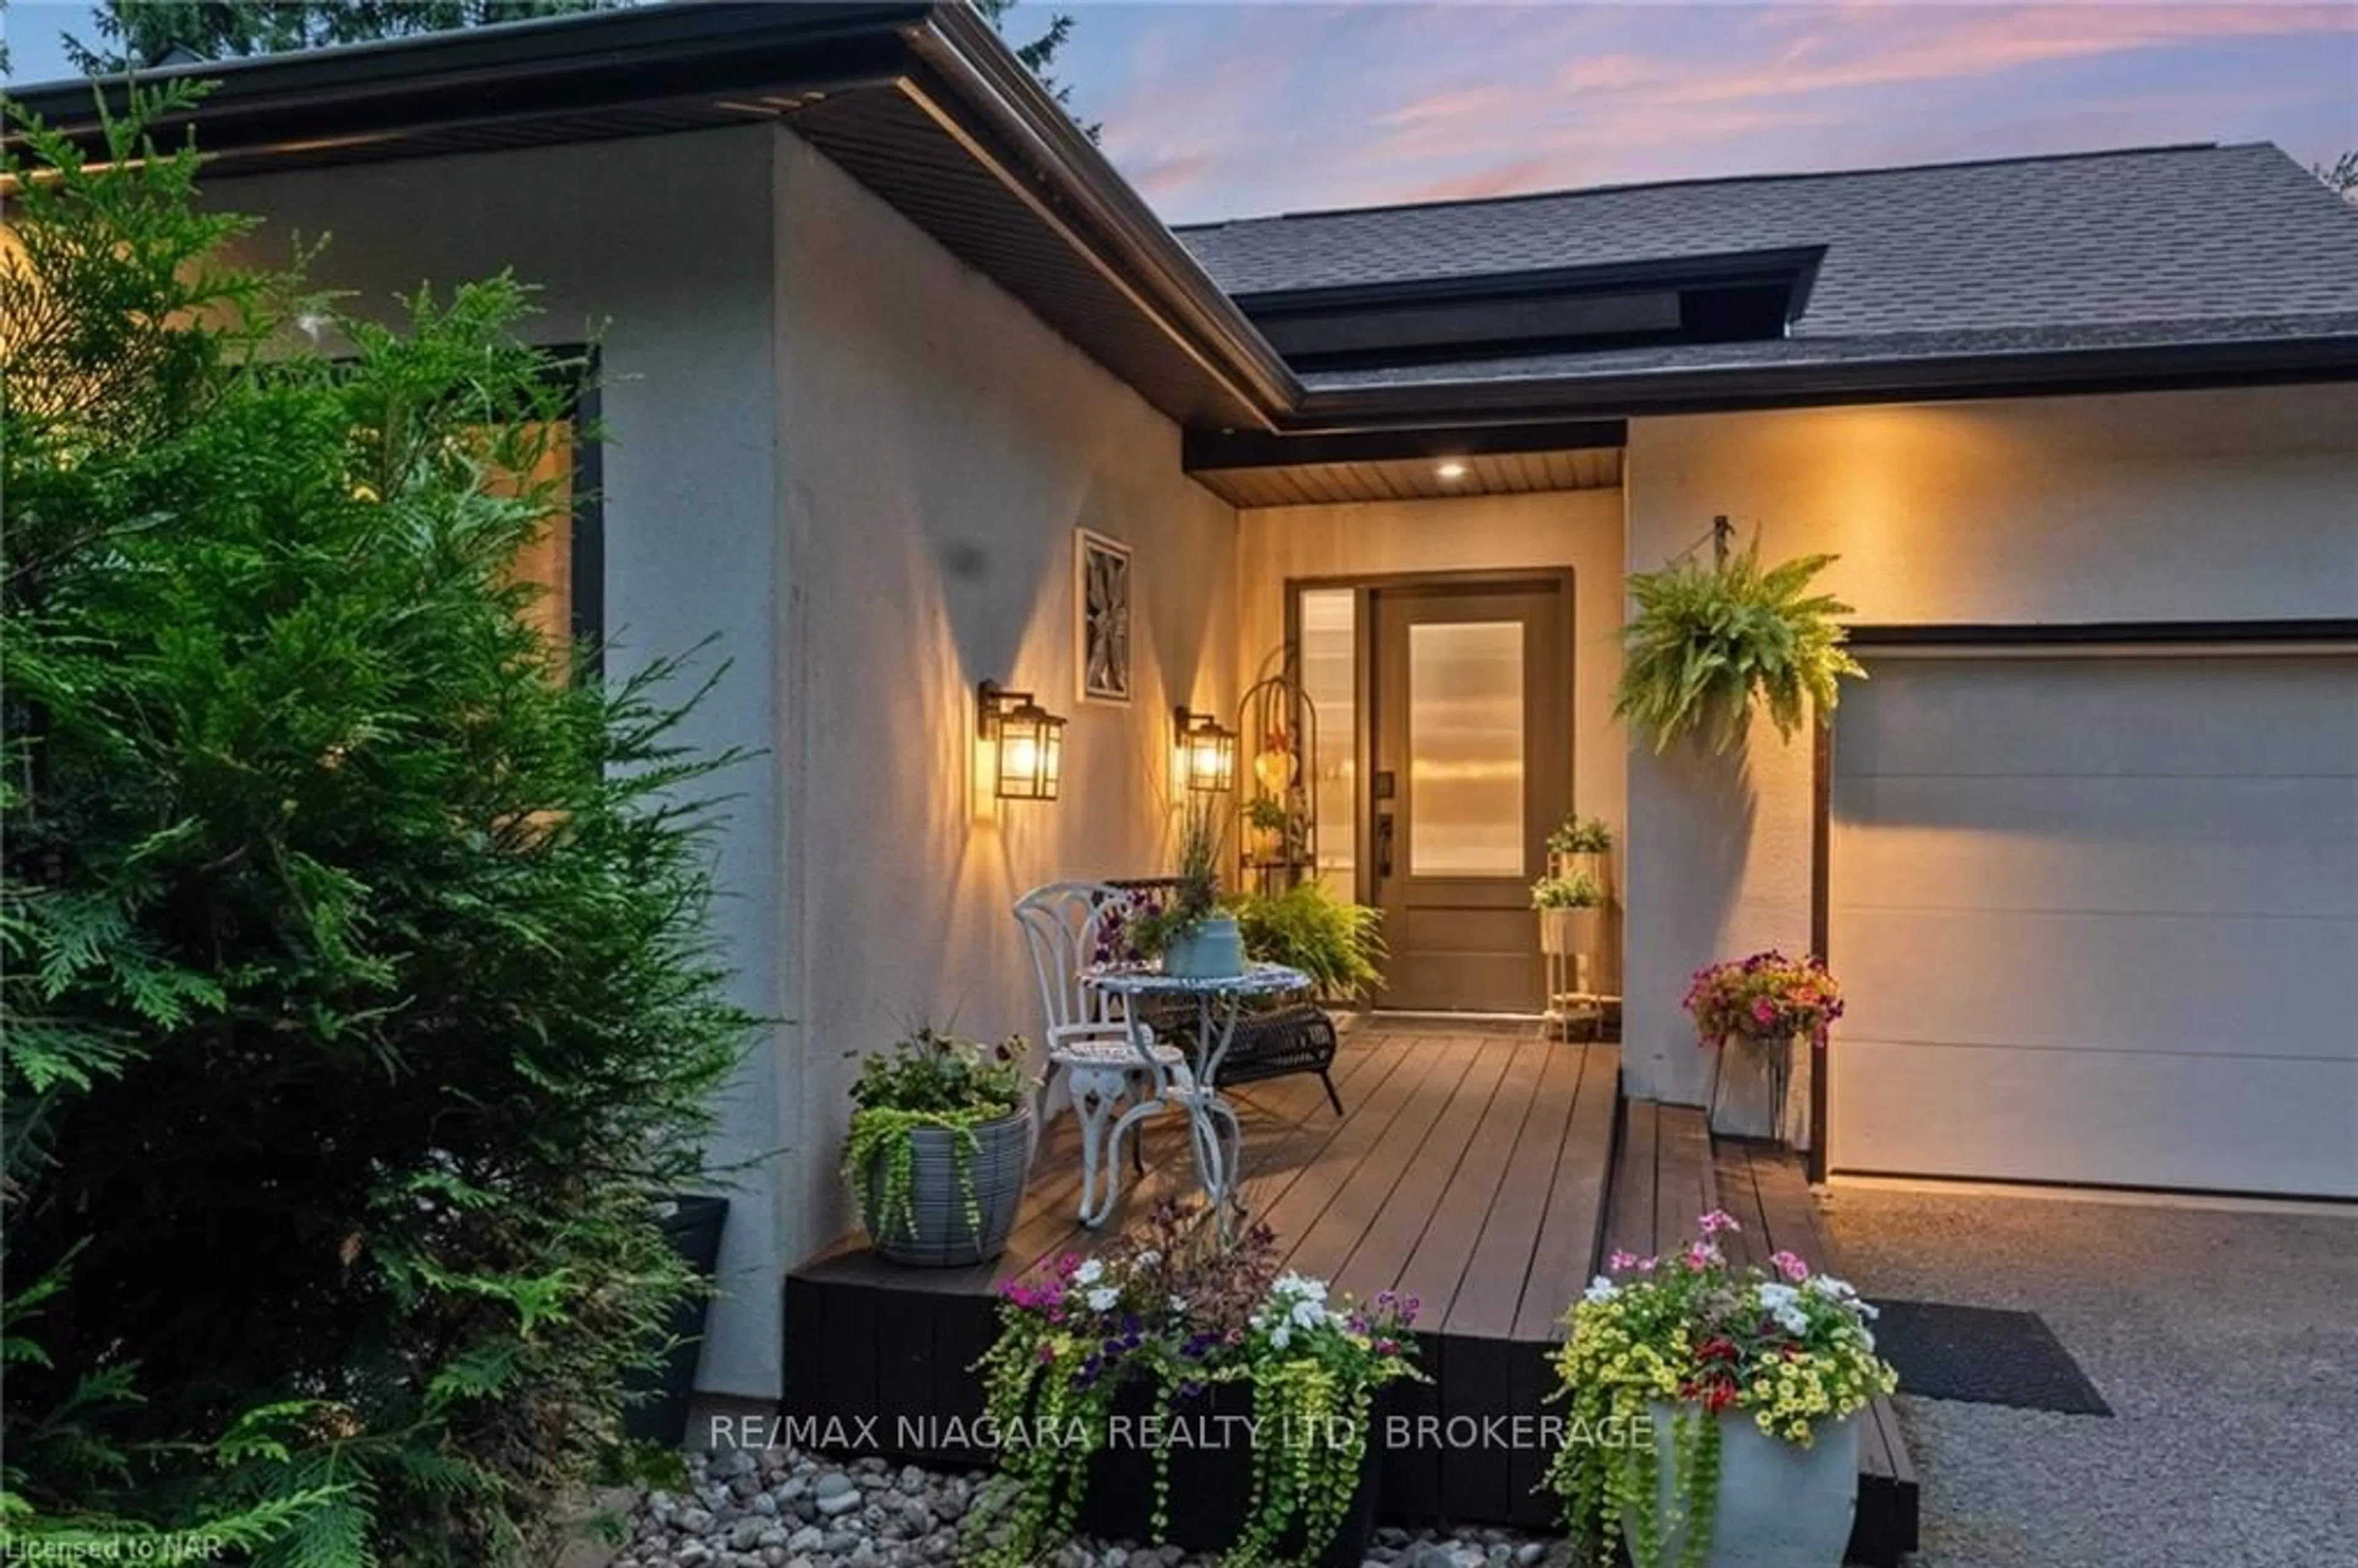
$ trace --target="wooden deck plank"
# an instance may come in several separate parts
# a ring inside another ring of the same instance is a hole
[[[1653,1101],[1631,1100],[1625,1105],[1608,1191],[1606,1247],[1610,1250],[1620,1250],[1641,1256],[1654,1255],[1657,1179],[1657,1132],[1660,1106]]]
[[[1658,1158],[1652,1253],[1664,1257],[1681,1249],[1697,1235],[1697,1220],[1707,1206],[1706,1174],[1710,1166],[1709,1136],[1703,1111],[1692,1106],[1660,1106],[1657,1121]]]
[[[1533,1102],[1481,1230],[1465,1277],[1443,1327],[1448,1333],[1502,1339],[1510,1334],[1545,1208],[1548,1185],[1556,1168],[1575,1098],[1587,1046],[1563,1044],[1547,1056]]]
[[[1551,1354],[1564,1334],[1563,1316],[1597,1266],[1606,1195],[1620,1105],[1618,1046],[1594,1044],[1585,1047],[1578,1089],[1512,1333],[1509,1366],[1509,1414],[1536,1423],[1556,1382]],[[1557,1501],[1541,1488],[1548,1456],[1536,1444],[1518,1443],[1508,1455],[1509,1522],[1527,1529],[1549,1529],[1556,1524]]]
[[[1723,1139],[1713,1141],[1714,1198],[1716,1206],[1736,1220],[1740,1228],[1734,1236],[1722,1238],[1723,1248],[1732,1262],[1766,1267],[1774,1248],[1747,1153],[1739,1146]]]
[[[1418,1245],[1401,1271],[1396,1289],[1419,1297],[1425,1324],[1437,1326],[1445,1318],[1535,1100],[1541,1072],[1553,1048],[1552,1042],[1519,1042],[1499,1087],[1470,1141],[1469,1147],[1438,1201]]]
[[[1262,1143],[1248,1142],[1239,1190],[1249,1214],[1260,1219],[1306,1171],[1325,1157],[1326,1152],[1385,1090],[1395,1076],[1414,1061],[1422,1046],[1419,1037],[1398,1033],[1382,1033],[1361,1044],[1362,1065],[1342,1086],[1348,1090],[1346,1116],[1340,1119],[1313,1110],[1297,1117],[1284,1135]],[[1305,1094],[1317,1094],[1317,1086],[1309,1079],[1289,1080]]]
[[[1596,1271],[1606,1186],[1619,1103],[1619,1053],[1617,1045],[1597,1044],[1586,1046],[1575,1100],[1511,1336],[1526,1340],[1561,1340],[1563,1315],[1578,1292]]]
[[[1518,1043],[1502,1041],[1452,1041],[1439,1070],[1455,1077],[1443,1092],[1422,1096],[1421,1131],[1407,1113],[1395,1121],[1386,1139],[1397,1150],[1413,1149],[1384,1179],[1355,1181],[1340,1195],[1293,1253],[1293,1266],[1363,1299],[1393,1287],[1487,1109]]]
[[[1512,1413],[1520,1361],[1538,1354],[1533,1346],[1514,1345],[1510,1336],[1575,1103],[1589,1046],[1565,1043],[1552,1048],[1543,1065],[1532,1107],[1482,1227],[1475,1251],[1443,1327],[1448,1381],[1440,1392],[1443,1419]],[[1476,1517],[1507,1520],[1516,1514],[1512,1434],[1504,1447],[1481,1443],[1449,1445],[1441,1458],[1441,1489],[1447,1499]]]
[[[1446,1084],[1455,1080],[1434,1078],[1451,1047],[1438,1038],[1419,1036],[1413,1039],[1407,1057],[1312,1161],[1304,1164],[1280,1195],[1265,1204],[1249,1199],[1249,1210],[1277,1234],[1281,1250],[1288,1253],[1311,1229],[1341,1191],[1357,1177],[1363,1163],[1384,1152],[1384,1141],[1397,1117],[1411,1108],[1429,1084]]]

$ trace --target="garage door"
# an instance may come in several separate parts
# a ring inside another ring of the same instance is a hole
[[[1851,998],[1829,1076],[1829,1158],[1835,1170],[2358,1197],[2358,657],[2301,654],[2195,657],[2152,656],[1883,657],[1842,704],[1833,745],[1829,952]]]

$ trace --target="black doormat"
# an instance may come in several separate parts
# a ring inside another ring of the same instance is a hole
[[[1881,1314],[1873,1325],[1878,1352],[1898,1369],[1900,1392],[1926,1398],[1996,1404],[2017,1408],[2110,1417],[2113,1413],[2075,1361],[2039,1316],[2028,1312],[1908,1301],[1877,1301]]]

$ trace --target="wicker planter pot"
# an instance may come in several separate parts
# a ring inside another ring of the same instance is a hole
[[[1760,1433],[1749,1412],[1729,1411],[1710,1418],[1719,1424],[1720,1457],[1716,1508],[1704,1568],[1840,1568],[1851,1535],[1858,1480],[1859,1438],[1856,1416],[1819,1425],[1810,1448]],[[1676,1407],[1658,1403],[1650,1406],[1660,1473],[1657,1519],[1670,1519],[1675,1475],[1671,1429]],[[1685,1531],[1665,1526],[1660,1534],[1662,1562],[1680,1562]]]
[[[896,1227],[888,1236],[882,1221],[890,1155],[880,1152],[867,1173],[863,1223],[874,1252],[892,1262],[919,1267],[964,1267],[994,1259],[1005,1249],[1021,1203],[1029,1165],[1033,1118],[1028,1109],[971,1129],[975,1143],[968,1166],[973,1201],[982,1223],[972,1225],[968,1207],[968,1187],[959,1177],[958,1135],[944,1129],[922,1128],[911,1131],[913,1233]]]

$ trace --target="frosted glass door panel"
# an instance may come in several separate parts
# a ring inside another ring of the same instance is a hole
[[[1410,781],[1409,872],[1417,877],[1522,877],[1525,870],[1525,773],[1524,627],[1520,621],[1414,623],[1408,628]]]
[[[1303,687],[1314,709],[1318,727],[1316,776],[1311,781],[1316,824],[1317,872],[1340,897],[1357,899],[1357,635],[1356,590],[1344,589],[1302,590],[1297,598]]]

